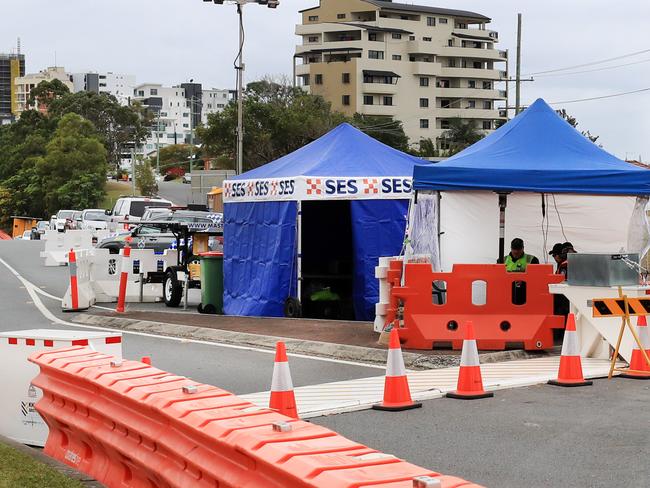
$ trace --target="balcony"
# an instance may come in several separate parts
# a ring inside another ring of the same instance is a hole
[[[430,62],[417,61],[415,62],[410,62],[409,65],[410,65],[412,74],[417,75],[440,76],[442,73],[442,68],[440,63]]]
[[[398,84],[369,83],[362,83],[362,91],[367,94],[396,94],[399,89],[399,81]]]
[[[315,23],[313,24],[304,24],[306,25],[298,24],[296,25],[295,34],[299,36],[308,35],[313,35],[325,33],[329,32],[346,31],[358,31],[360,27],[348,26],[343,24],[331,23]]]
[[[488,100],[505,99],[505,91],[493,89],[469,88],[450,88],[436,87],[435,92],[435,96],[439,98],[453,98],[476,99],[484,99]]]
[[[506,52],[504,51],[493,49],[472,48],[465,47],[451,47],[445,46],[440,48],[438,52],[441,56],[457,58],[466,58],[483,59],[497,61],[505,61],[505,57],[500,54]]]
[[[407,52],[411,54],[428,54],[432,55],[441,54],[442,48],[440,45],[435,42],[431,41],[425,41],[418,40],[414,41],[407,41]]]
[[[502,118],[499,109],[462,108],[443,108],[437,107],[435,109],[437,118],[459,118],[470,119],[468,118],[477,119],[497,119]]]
[[[454,78],[471,78],[491,80],[503,80],[507,77],[505,71],[493,69],[456,68],[454,67],[441,67],[440,72],[440,76]]]
[[[471,36],[468,38],[476,38],[476,40],[483,40],[487,41],[498,42],[498,32],[496,31],[486,30],[474,28],[470,28],[462,29],[456,28],[452,30],[454,34],[459,34],[461,36]]]
[[[306,75],[310,74],[310,64],[297,64],[295,68],[295,72],[296,76]]]
[[[394,105],[361,105],[361,109],[359,112],[365,115],[378,116],[395,116],[397,112],[397,107]]]

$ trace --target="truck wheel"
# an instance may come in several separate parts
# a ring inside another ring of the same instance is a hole
[[[183,293],[183,285],[178,281],[176,273],[173,269],[168,269],[163,282],[163,296],[166,306],[171,307],[178,307],[181,301]]]
[[[294,297],[290,297],[285,300],[284,313],[285,317],[290,318],[302,318],[302,307],[299,299]]]

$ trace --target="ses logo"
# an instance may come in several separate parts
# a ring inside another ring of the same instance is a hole
[[[234,198],[241,197],[260,197],[270,195],[292,195],[295,190],[295,181],[292,179],[290,180],[257,181],[239,182],[229,184],[226,189],[226,196]]]
[[[395,194],[410,194],[412,190],[412,183],[410,178],[399,178],[374,178],[352,179],[307,179],[307,195],[372,195]]]

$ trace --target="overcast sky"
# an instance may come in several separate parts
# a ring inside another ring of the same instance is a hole
[[[137,82],[157,82],[170,85],[193,79],[211,87],[233,88],[235,78],[232,63],[237,47],[237,13],[233,5],[220,6],[198,0],[63,0],[2,1],[3,28],[0,32],[0,53],[15,49],[16,38],[20,36],[28,72],[35,72],[55,63],[71,72],[85,70],[122,72],[136,75]],[[536,1],[494,0],[417,0],[417,4],[472,10],[493,18],[491,29],[500,31],[499,49],[510,49],[513,70],[516,33],[516,13],[523,13],[523,75],[603,60],[650,48],[650,3],[646,0],[552,0]],[[621,97],[564,105],[578,120],[581,128],[600,136],[599,143],[617,156],[650,160],[650,91]],[[294,47],[298,40],[294,33],[299,17],[298,10],[317,5],[318,0],[283,0],[276,11],[255,4],[245,7],[246,43],[245,57],[247,82],[268,74],[290,76]],[[523,84],[522,99],[527,104],[540,97],[552,102],[606,95],[650,87],[650,52],[640,55],[574,70],[579,71],[631,63],[637,64],[607,70],[563,76],[537,77],[536,81]]]

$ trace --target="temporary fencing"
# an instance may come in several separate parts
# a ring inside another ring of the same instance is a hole
[[[462,348],[463,336],[460,326],[470,320],[475,324],[476,339],[478,347],[485,350],[502,350],[511,344],[529,350],[540,350],[553,348],[552,328],[563,328],[564,317],[553,315],[553,297],[549,292],[549,284],[563,281],[563,276],[554,274],[551,265],[530,265],[525,273],[508,273],[503,265],[455,264],[451,273],[432,272],[430,263],[408,263],[404,265],[404,274],[402,287],[402,262],[392,261],[387,272],[387,281],[391,287],[389,303],[385,322],[403,325],[399,332],[404,346],[411,349],[430,349],[449,345],[457,350]]]
[[[44,250],[40,253],[40,257],[45,259],[45,266],[51,267],[54,266],[64,266],[68,263],[67,254],[72,248],[76,251],[82,249],[90,249],[93,247],[92,240],[93,235],[91,230],[71,230],[64,232],[59,232],[55,230],[46,230],[44,237]]]
[[[428,477],[438,481],[441,488],[475,488],[479,485],[419,467],[347,439],[326,428],[282,415],[272,410],[258,407],[220,388],[201,384],[136,361],[123,361],[80,347],[35,354],[30,359],[42,370],[33,383],[43,390],[43,399],[35,406],[51,428],[45,448],[47,454],[91,476],[109,487],[203,487],[336,488],[371,486],[379,488],[407,488],[436,485],[423,483]]]

